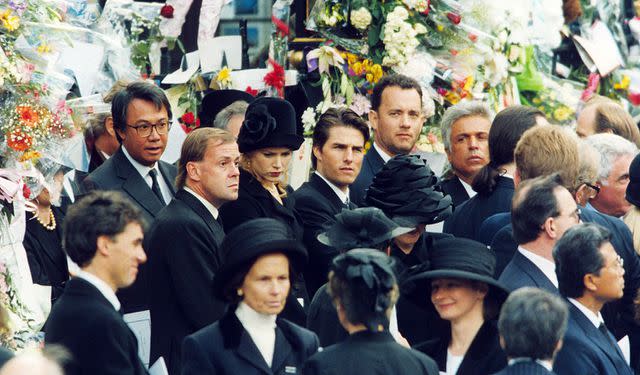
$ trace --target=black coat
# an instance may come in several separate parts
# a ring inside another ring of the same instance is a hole
[[[445,221],[444,225],[443,232],[452,234],[457,237],[462,237],[475,240],[479,240],[479,229],[484,220],[496,213],[511,211],[511,204],[514,191],[514,186],[513,179],[503,176],[499,176],[494,190],[489,194],[478,194],[459,205],[456,205],[453,214]]]
[[[555,294],[559,294],[558,290],[555,286],[539,268],[519,251],[516,251],[513,257],[499,277],[499,282],[511,291],[514,291],[523,287],[535,287],[543,289]]]
[[[137,339],[110,302],[91,283],[79,278],[73,278],[68,281],[64,292],[52,309],[47,322],[46,339],[46,344],[59,344],[67,348],[74,358],[65,368],[65,374],[70,375],[141,375],[147,373],[138,356],[138,344]]]
[[[457,207],[469,199],[469,196],[467,192],[457,176],[452,176],[454,177],[444,179],[440,182],[440,186],[443,191],[446,195],[450,195],[452,199],[453,206]]]
[[[490,321],[485,321],[475,336],[462,361],[456,375],[467,375],[492,374],[502,369],[507,366],[507,359],[499,343],[499,334],[495,323]],[[416,345],[415,348],[432,357],[437,363],[440,371],[446,371],[447,351],[451,339],[450,330],[439,338]]]
[[[333,258],[339,254],[339,250],[321,243],[315,237],[327,227],[335,222],[335,215],[339,213],[346,208],[353,209],[356,205],[350,204],[348,208],[340,199],[331,188],[321,177],[314,173],[309,180],[302,185],[291,195],[295,202],[295,210],[302,223],[304,229],[303,242],[309,254],[309,262],[304,274],[309,295],[314,295],[320,286],[327,282],[329,267]]]
[[[150,224],[163,207],[167,206],[153,192],[143,178],[133,166],[120,148],[114,155],[83,180],[84,187],[88,190],[115,190],[123,193],[141,208],[146,220]],[[118,297],[122,304],[122,309],[124,313],[146,310],[149,308],[149,293],[147,263],[139,265],[137,278],[133,285],[118,292]],[[176,167],[163,161],[159,161],[159,167],[162,176],[170,188],[175,195],[174,183],[177,173]]]
[[[228,313],[218,321],[185,338],[183,345],[182,366],[182,375],[198,375],[207,374],[211,375],[294,374],[301,374],[301,370],[305,361],[318,350],[319,344],[315,334],[288,321],[280,318],[276,319],[276,338],[273,359],[270,369],[246,330],[236,316],[234,310],[230,309]]]
[[[532,360],[517,362],[507,367],[493,375],[557,375],[553,372],[548,370],[543,366],[539,364]]]
[[[342,374],[349,375],[362,374],[372,375],[376,374],[393,375],[409,375],[438,375],[438,368],[434,360],[417,351],[406,348],[396,343],[388,331],[376,333],[368,331],[361,331],[351,335],[343,342],[329,347],[311,357],[307,362],[303,371],[305,375],[338,375]]]
[[[171,374],[179,375],[180,371],[180,349],[184,337],[214,322],[224,314],[226,304],[212,296],[212,280],[221,263],[220,245],[224,236],[222,228],[203,204],[192,194],[184,190],[179,190],[172,202],[159,213],[145,240],[148,257],[151,287],[150,306],[152,328],[151,337],[151,352],[150,363],[154,363],[162,355]]]
[[[373,146],[365,154],[360,172],[353,184],[350,185],[350,200],[359,206],[364,206],[364,199],[366,191],[372,183],[374,177],[382,168],[385,164],[385,162]]]

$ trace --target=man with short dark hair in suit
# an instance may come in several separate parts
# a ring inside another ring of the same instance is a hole
[[[358,205],[363,205],[365,193],[372,182],[373,178],[389,159],[400,154],[408,154],[413,150],[421,132],[425,119],[423,108],[422,91],[420,84],[412,78],[399,74],[392,74],[384,77],[375,85],[371,98],[371,109],[368,117],[375,134],[375,141],[365,155],[361,172],[351,186],[350,193],[351,200]]]
[[[554,294],[537,288],[526,287],[511,293],[502,307],[498,323],[501,345],[509,359],[509,366],[494,375],[548,375],[553,374],[552,369],[554,357],[562,346],[562,339],[567,328],[568,308],[562,299]]]
[[[364,152],[364,146],[369,138],[369,129],[365,121],[352,110],[331,108],[319,118],[313,133],[313,143],[312,164],[316,171],[301,187],[292,194],[295,203],[294,207],[302,222],[304,229],[303,240],[309,254],[310,262],[305,274],[305,280],[307,284],[307,291],[311,297],[318,288],[326,282],[331,260],[338,254],[338,250],[320,243],[315,236],[325,228],[335,222],[335,215],[346,209],[356,208],[349,200],[349,187],[360,173]]]
[[[210,128],[192,130],[182,145],[178,176],[176,184],[179,189],[171,203],[160,212],[148,233],[145,245],[149,252],[149,271],[152,288],[150,298],[151,326],[151,364],[160,357],[164,357],[169,373],[179,375],[181,346],[184,337],[214,322],[224,314],[226,305],[212,296],[211,287],[213,277],[223,260],[219,251],[224,235],[223,229],[218,220],[218,209],[223,203],[237,199],[239,179],[238,161],[240,156],[235,137],[225,130]]]
[[[146,82],[133,82],[115,94],[112,103],[112,111],[113,125],[121,145],[118,151],[82,181],[88,190],[117,190],[125,194],[140,207],[147,221],[152,221],[161,209],[169,203],[175,193],[173,182],[176,176],[176,167],[160,160],[166,146],[171,117],[171,108],[167,97],[159,87]],[[125,313],[148,309],[148,279],[144,265],[134,285],[118,294]]]
[[[615,251],[610,241],[612,236],[604,227],[590,223],[584,223],[569,229],[557,243],[553,251],[560,294],[569,300],[569,323],[563,346],[557,356],[553,369],[560,375],[578,374],[585,375],[608,374],[629,375],[633,374],[614,337],[605,325],[600,312],[605,303],[622,298],[625,284],[623,276],[625,272],[622,259]]]
[[[561,185],[560,177],[556,174],[549,176],[544,176],[526,180],[519,184],[513,203],[511,218],[512,218],[513,237],[518,244],[518,249],[500,276],[499,281],[509,289],[514,290],[527,286],[541,288],[557,294],[557,281],[552,251],[555,244],[568,228],[579,223],[578,208],[569,191]]]
[[[119,289],[131,285],[136,278],[138,266],[147,260],[142,246],[143,238],[143,216],[138,208],[120,192],[92,192],[70,207],[65,220],[63,242],[67,254],[81,269],[76,276],[67,282],[65,290],[52,309],[46,327],[46,344],[61,344],[71,352],[72,359],[65,368],[68,375],[141,375],[147,373],[138,356],[138,341],[120,315],[120,303],[115,293]]]

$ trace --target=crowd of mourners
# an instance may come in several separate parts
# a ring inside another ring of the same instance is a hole
[[[28,219],[24,243],[34,283],[51,286],[52,308],[44,329],[46,347],[40,352],[4,358],[0,374],[147,374],[139,355],[140,343],[121,315],[149,309],[151,322],[150,364],[162,357],[170,375],[331,374],[487,374],[630,375],[640,372],[640,156],[640,131],[630,115],[614,101],[595,96],[579,112],[576,129],[550,124],[538,108],[516,105],[494,114],[482,101],[464,101],[445,110],[440,127],[449,166],[441,176],[414,150],[425,120],[422,89],[414,79],[401,75],[383,76],[373,89],[368,122],[348,108],[331,108],[318,117],[312,136],[312,173],[296,191],[286,184],[293,155],[305,141],[296,130],[300,115],[286,99],[253,96],[236,90],[215,90],[203,98],[201,127],[187,134],[176,165],[161,161],[172,124],[172,108],[163,90],[147,82],[118,83],[104,98],[112,113],[90,118],[84,139],[91,156],[89,173],[76,171],[58,207],[45,188],[34,201],[38,209]]]

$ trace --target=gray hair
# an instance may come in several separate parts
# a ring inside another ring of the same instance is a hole
[[[624,138],[618,135],[607,133],[598,133],[590,136],[586,138],[586,142],[598,151],[600,158],[600,166],[598,174],[598,180],[605,185],[606,180],[609,176],[613,165],[618,158],[625,156],[629,156],[634,157],[638,153],[638,149],[635,144]]]
[[[242,100],[238,100],[221,110],[216,116],[214,120],[213,127],[221,129],[226,130],[229,122],[233,116],[240,115],[244,116],[248,107],[248,103]]]
[[[544,360],[553,358],[558,343],[562,338],[567,328],[568,310],[566,303],[559,297],[541,289],[530,287],[525,287],[512,292],[502,307],[498,323],[499,332],[504,342],[504,350],[506,355],[511,358],[522,357]]]
[[[579,139],[579,154],[580,162],[579,171],[576,183],[576,187],[586,183],[593,184],[598,177],[598,173],[600,168],[600,153],[584,139]]]
[[[485,103],[478,101],[463,101],[447,109],[443,115],[441,122],[441,134],[445,150],[450,150],[450,139],[452,127],[455,122],[464,117],[477,116],[483,117],[492,122],[494,115],[493,113]]]

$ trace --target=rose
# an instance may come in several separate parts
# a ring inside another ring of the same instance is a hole
[[[276,120],[269,113],[265,105],[257,105],[251,108],[251,110],[247,112],[238,137],[241,142],[251,145],[255,145],[266,139],[269,134],[276,128]]]
[[[169,18],[173,18],[174,14],[174,10],[173,6],[169,5],[170,4],[166,4],[161,7],[160,14],[162,17]]]
[[[363,31],[367,29],[370,24],[372,20],[372,14],[364,7],[362,7],[357,10],[351,10],[351,22],[354,27],[359,30]]]
[[[195,121],[195,117],[193,113],[194,112],[188,112],[184,114],[183,114],[181,118],[182,122],[188,125],[190,125],[194,123]]]
[[[31,195],[31,189],[25,184],[23,184],[22,191],[23,197],[28,200],[29,200]]]

